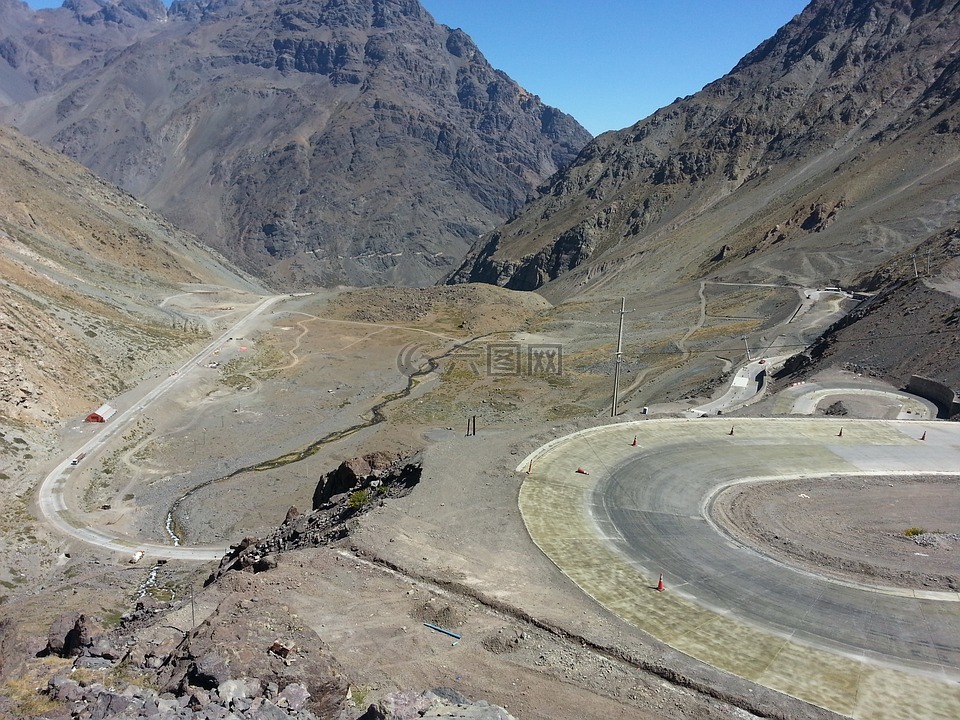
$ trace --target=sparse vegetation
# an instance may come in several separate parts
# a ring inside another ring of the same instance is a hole
[[[171,602],[176,596],[175,592],[172,588],[153,585],[146,589],[146,593],[159,602]]]
[[[103,625],[105,629],[111,629],[117,627],[121,624],[122,618],[124,611],[116,609],[108,609],[103,611],[102,618]]]
[[[347,505],[350,509],[361,509],[366,505],[370,498],[370,492],[366,489],[362,489],[351,493],[350,497],[348,498]]]
[[[903,534],[907,537],[915,537],[921,535],[926,534],[926,530],[920,527],[912,527],[905,530]]]
[[[367,704],[366,701],[369,693],[369,689],[365,687],[350,686],[351,699],[355,706],[359,708],[365,708]]]
[[[0,687],[0,696],[8,697],[12,704],[12,717],[38,717],[57,710],[62,705],[52,700],[41,692],[50,676],[68,666],[71,661],[58,658],[46,658],[28,663],[26,671],[19,676],[7,679]]]

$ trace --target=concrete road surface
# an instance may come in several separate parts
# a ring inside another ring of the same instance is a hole
[[[764,358],[749,362],[735,372],[728,387],[723,395],[717,399],[691,409],[687,413],[692,417],[710,416],[738,408],[757,398],[764,390],[770,363]]]
[[[630,422],[584,431],[550,443],[523,460],[517,471],[532,469],[521,487],[520,508],[534,542],[578,585],[612,611],[680,651],[758,683],[843,714],[859,718],[960,718],[960,594],[873,588],[830,580],[787,567],[736,543],[718,531],[708,519],[710,498],[720,489],[736,482],[836,475],[944,473],[960,476],[960,423],[802,419],[703,419]],[[664,573],[666,592],[655,591],[660,571]]]

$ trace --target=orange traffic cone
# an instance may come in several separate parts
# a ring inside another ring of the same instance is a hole
[[[926,431],[924,431],[920,439],[921,441],[925,441],[926,439]]]
[[[665,588],[663,580],[663,574],[661,571],[659,578],[658,584],[656,590],[660,592],[664,592]]]
[[[843,433],[843,429],[841,426],[839,433],[838,432],[838,437],[842,437]]]
[[[530,460],[528,468],[527,474],[530,474],[532,471],[532,460]]]
[[[576,471],[576,473],[580,474],[589,475],[589,473],[583,469],[579,467],[578,467]]]
[[[637,446],[637,436],[635,436],[632,443],[632,446]]]

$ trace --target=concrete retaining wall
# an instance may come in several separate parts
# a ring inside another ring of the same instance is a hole
[[[942,383],[925,377],[912,375],[907,385],[907,391],[936,403],[942,414],[949,418],[960,412],[960,399],[952,388]]]

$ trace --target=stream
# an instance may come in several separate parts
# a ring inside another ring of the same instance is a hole
[[[166,515],[164,527],[174,546],[183,544],[183,530],[176,518],[177,512],[184,501],[197,492],[214,484],[226,481],[243,473],[268,471],[287,465],[299,462],[315,454],[325,446],[349,436],[363,429],[377,425],[387,419],[382,410],[391,404],[407,397],[418,385],[423,377],[436,370],[440,361],[469,344],[487,336],[481,335],[459,343],[442,354],[427,359],[426,364],[408,375],[407,385],[401,390],[387,395],[370,409],[370,418],[349,427],[331,432],[327,434],[303,448],[277,457],[239,468],[225,475],[208,480],[193,487],[177,499],[170,507]]]

